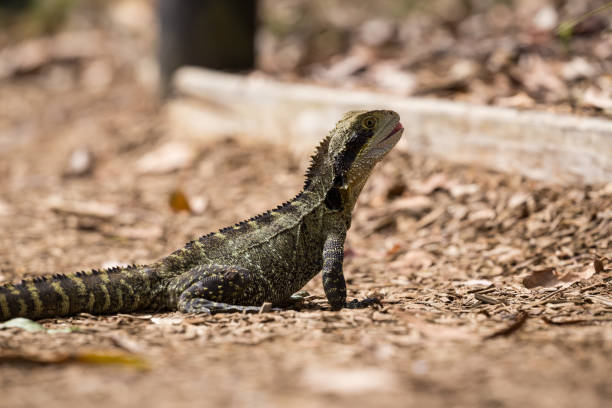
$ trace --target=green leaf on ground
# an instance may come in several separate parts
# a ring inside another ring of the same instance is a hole
[[[3,323],[0,323],[0,328],[11,328],[16,327],[31,332],[46,331],[46,329],[41,325],[29,319],[25,318],[17,317],[19,318],[14,318],[7,321]]]

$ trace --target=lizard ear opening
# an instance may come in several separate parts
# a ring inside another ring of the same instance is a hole
[[[327,193],[324,202],[327,208],[331,210],[342,210],[343,207],[342,198],[338,188],[331,188]]]
[[[339,174],[335,176],[333,180],[333,187],[338,188],[344,186],[346,182],[345,179],[344,175]]]

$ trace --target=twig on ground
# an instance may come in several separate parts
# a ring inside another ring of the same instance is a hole
[[[541,299],[529,305],[530,308],[533,307],[542,305],[549,302],[552,298],[568,289],[573,285],[571,283],[570,285],[564,286],[557,290],[545,296]]]
[[[589,318],[591,319],[583,318],[567,320],[555,320],[554,318],[543,316],[542,319],[547,323],[555,325],[566,325],[586,323],[603,322],[612,322],[612,319],[600,318]]]
[[[490,334],[484,337],[484,339],[490,339],[502,336],[506,336],[513,333],[523,326],[527,319],[528,313],[524,311],[519,311],[517,315],[515,320],[509,325]]]
[[[481,302],[493,305],[497,305],[505,302],[503,300],[499,300],[485,295],[481,293],[475,293],[474,296],[477,300],[481,301]]]

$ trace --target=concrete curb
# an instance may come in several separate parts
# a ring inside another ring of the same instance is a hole
[[[177,98],[166,107],[171,126],[184,136],[202,140],[233,134],[285,144],[298,153],[309,151],[330,130],[344,111],[355,109],[383,108],[396,110],[400,115],[405,128],[404,136],[398,147],[417,154],[433,154],[456,162],[476,163],[506,172],[518,172],[534,178],[558,182],[582,182],[587,183],[610,182],[612,178],[612,121],[604,119],[484,106],[433,99],[409,98],[372,92],[335,89],[312,85],[279,82],[274,80],[221,73],[197,68],[185,67],[176,72],[173,83]]]

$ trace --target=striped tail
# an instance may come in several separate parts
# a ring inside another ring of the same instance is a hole
[[[83,312],[95,314],[110,314],[120,312],[129,312],[163,305],[162,301],[160,277],[154,269],[148,266],[134,266],[122,268],[118,267],[105,270],[96,270],[65,275],[60,274],[24,279],[21,283],[0,285],[0,321],[7,320],[16,317],[35,319],[73,315]]]

